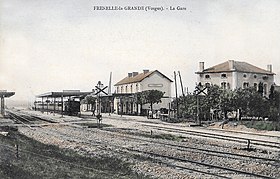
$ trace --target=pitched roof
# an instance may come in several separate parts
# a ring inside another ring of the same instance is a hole
[[[141,73],[135,76],[129,77],[128,76],[123,79],[114,85],[116,86],[120,85],[133,83],[140,82],[154,73],[156,73],[156,72],[160,74],[165,78],[169,80],[170,82],[174,82],[173,81],[157,70],[153,70],[155,71],[151,71],[146,73]]]
[[[211,73],[226,72],[230,72],[235,71],[239,72],[254,73],[258,73],[265,74],[274,75],[274,73],[267,70],[265,70],[250,64],[246,62],[235,61],[231,61],[233,62],[233,68],[230,67],[230,61],[226,61],[226,62],[219,64],[209,68],[203,70],[202,73]],[[199,73],[201,72],[196,72]]]

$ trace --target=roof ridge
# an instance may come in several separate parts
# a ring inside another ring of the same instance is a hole
[[[138,74],[138,75],[133,76],[135,77],[129,77],[127,76],[115,84],[114,86],[126,84],[140,82],[142,81],[149,76],[154,73],[157,72],[162,75],[162,76],[166,78],[172,82],[173,82],[173,81],[163,74],[157,70],[152,70],[154,71],[150,71],[146,73],[143,72]]]
[[[206,73],[207,72],[211,73],[220,72],[227,72],[236,71],[240,72],[255,73],[269,74],[274,75],[274,73],[264,69],[251,64],[245,61],[241,61],[229,60],[224,62],[223,62],[203,70],[202,73]],[[231,64],[230,65],[230,61],[233,61],[233,64]],[[230,66],[232,65],[232,67]]]

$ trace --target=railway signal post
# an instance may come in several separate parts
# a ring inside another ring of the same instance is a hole
[[[109,86],[105,86],[105,88],[102,83],[100,82],[102,81],[98,81],[97,85],[94,87],[96,87],[96,91],[95,95],[99,98],[97,98],[98,102],[97,114],[96,118],[97,116],[98,128],[100,128],[101,120],[102,122],[101,107],[101,95],[102,93],[106,95],[108,95],[104,90]]]

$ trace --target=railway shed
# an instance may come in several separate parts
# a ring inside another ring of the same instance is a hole
[[[8,98],[16,94],[14,93],[16,92],[9,92],[6,90],[0,90],[1,105],[1,115],[4,116],[5,116],[5,98]]]
[[[34,110],[39,110],[43,112],[45,111],[48,112],[58,113],[72,115],[77,115],[80,111],[80,102],[85,96],[90,94],[94,92],[82,92],[79,90],[64,90],[60,92],[49,92],[41,94],[36,96],[36,99],[34,103]]]

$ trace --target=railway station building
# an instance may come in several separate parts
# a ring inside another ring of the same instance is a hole
[[[160,100],[163,102],[153,105],[153,109],[156,110],[164,109],[168,109],[169,105],[171,101],[171,85],[173,81],[165,75],[157,70],[151,71],[144,69],[142,73],[134,72],[128,73],[128,75],[114,85],[115,86],[114,101],[114,105],[115,113],[119,114],[136,115],[146,115],[150,108],[150,105],[148,104],[141,105],[137,103],[137,99],[134,97],[137,93],[148,90],[158,90],[164,92],[164,97]]]
[[[267,65],[267,69],[263,69],[255,66],[246,62],[235,61],[233,60],[229,60],[223,63],[204,69],[204,62],[199,62],[199,69],[196,73],[198,76],[198,82],[205,86],[213,84],[217,85],[225,89],[229,89],[233,90],[239,88],[255,87],[257,91],[260,82],[263,84],[264,97],[269,95],[269,90],[274,83],[275,85],[274,78],[275,73],[272,72],[272,65]]]

